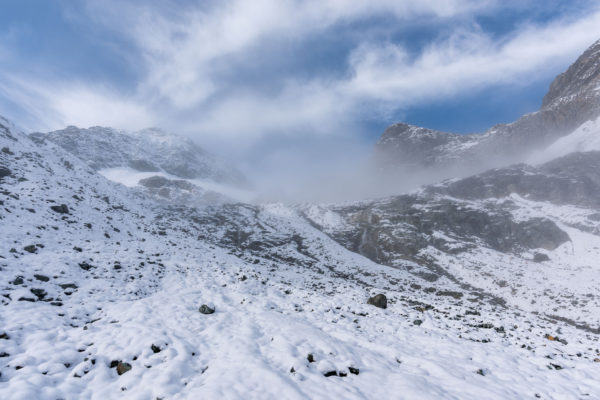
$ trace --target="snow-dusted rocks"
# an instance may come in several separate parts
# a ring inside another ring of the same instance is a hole
[[[379,175],[402,176],[403,180],[410,179],[412,174],[418,173],[421,180],[434,181],[443,178],[479,172],[492,168],[528,160],[535,153],[587,123],[596,120],[600,114],[600,40],[591,46],[566,72],[558,76],[550,86],[539,111],[525,115],[513,123],[496,125],[482,134],[461,135],[431,130],[400,123],[387,128],[376,145],[373,157],[375,168]]]
[[[131,187],[139,187],[154,195],[157,199],[171,203],[195,206],[199,205],[214,204],[239,200],[248,196],[245,189],[248,185],[245,177],[233,167],[207,152],[190,139],[168,133],[155,128],[132,132],[127,132],[105,127],[93,127],[86,129],[70,126],[65,129],[48,133],[35,133],[30,135],[33,140],[40,143],[47,141],[57,144],[83,161],[109,179]]]

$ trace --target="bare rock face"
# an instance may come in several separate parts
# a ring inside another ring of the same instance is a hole
[[[568,204],[592,208],[600,208],[600,152],[594,151],[582,153],[572,153],[535,167],[523,164],[488,171],[484,173],[426,188],[426,192],[432,194],[441,194],[463,199],[473,200],[491,198],[500,198],[515,194],[532,200],[549,202],[561,205]]]
[[[376,145],[373,154],[373,162],[377,171],[382,174],[410,176],[416,169],[421,173],[432,172],[431,182],[437,179],[460,175],[463,171],[478,172],[523,161],[532,151],[544,148],[559,138],[568,134],[584,123],[600,116],[600,40],[593,45],[565,72],[559,75],[552,83],[539,111],[524,116],[512,123],[495,125],[483,134],[474,134],[464,135],[437,131],[400,123],[387,128]]]

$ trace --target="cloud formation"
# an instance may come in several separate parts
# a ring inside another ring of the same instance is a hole
[[[497,32],[486,28],[481,19],[525,9],[530,2],[490,0],[479,1],[465,0],[376,0],[368,2],[333,0],[308,1],[288,0],[256,0],[145,2],[105,0],[86,0],[81,7],[65,6],[64,15],[86,35],[106,46],[108,56],[116,57],[129,80],[89,80],[73,71],[52,71],[52,65],[27,66],[0,41],[0,56],[8,67],[0,71],[0,96],[28,112],[20,123],[30,129],[53,129],[69,125],[110,125],[131,130],[155,125],[198,137],[201,143],[224,148],[241,157],[275,138],[294,138],[288,145],[298,147],[297,137],[305,137],[307,141],[334,143],[331,137],[339,138],[337,152],[342,154],[344,140],[352,144],[348,154],[355,156],[363,119],[391,119],[405,109],[501,85],[515,85],[553,75],[600,36],[600,8],[593,2],[585,2],[580,11],[566,16],[523,21],[507,31]],[[281,160],[274,153],[263,160]],[[255,154],[244,161],[256,162]],[[412,46],[411,38],[422,40]]]

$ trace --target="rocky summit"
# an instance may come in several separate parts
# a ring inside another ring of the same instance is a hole
[[[513,123],[495,125],[485,132],[465,135],[442,132],[401,123],[395,124],[387,128],[377,143],[372,156],[375,170],[382,174],[399,174],[404,177],[409,176],[416,169],[423,172],[429,180],[467,174],[474,171],[481,172],[486,169],[525,161],[533,153],[544,149],[558,139],[569,134],[586,122],[596,120],[600,115],[600,42],[599,40],[589,48],[563,73],[556,77],[543,99],[541,108],[537,111],[523,116]]]

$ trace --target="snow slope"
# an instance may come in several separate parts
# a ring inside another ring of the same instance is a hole
[[[600,151],[600,117],[584,123],[570,134],[560,138],[543,150],[532,154],[528,162],[534,164],[539,164],[575,152]]]
[[[432,283],[410,272],[419,267],[414,261],[399,260],[390,268],[349,250],[329,235],[347,229],[354,223],[329,206],[319,206],[309,212],[277,204],[257,206],[238,204],[198,209],[161,203],[141,192],[111,182],[62,149],[50,143],[37,144],[3,122],[0,131],[0,166],[10,171],[0,179],[0,374],[0,398],[20,399],[195,398],[256,399],[345,398],[467,399],[546,398],[574,399],[600,397],[597,335],[564,322],[550,319],[521,307],[517,296],[508,308],[493,302],[485,291],[466,287],[445,276]],[[377,293],[386,293],[389,307],[385,310],[366,304],[367,297]],[[214,304],[216,312],[207,316],[198,312],[200,304]],[[132,368],[119,376],[113,364],[126,363]]]

